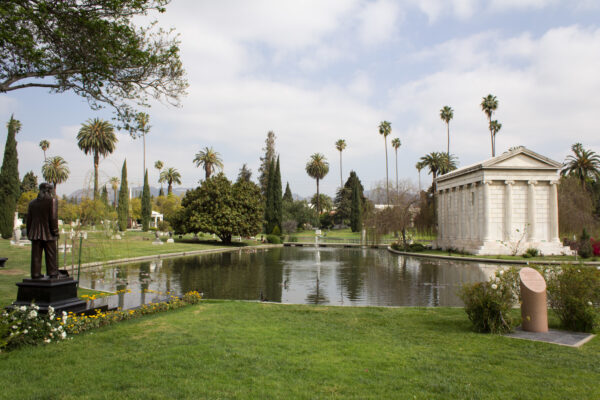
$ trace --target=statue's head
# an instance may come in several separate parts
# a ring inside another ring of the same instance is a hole
[[[44,182],[39,185],[39,188],[38,199],[51,199],[53,196],[53,190],[54,186],[50,183]]]

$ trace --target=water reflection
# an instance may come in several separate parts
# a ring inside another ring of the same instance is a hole
[[[403,257],[378,249],[294,247],[264,250],[244,249],[232,252],[99,268],[82,271],[81,285],[101,290],[118,291],[129,289],[140,294],[142,302],[146,302],[146,292],[171,292],[179,294],[194,290],[204,292],[206,298],[257,300],[261,298],[275,302],[309,304],[398,306],[458,306],[463,305],[456,294],[462,283],[486,280],[496,267],[492,264],[475,263]],[[119,306],[124,307],[125,295],[119,294]]]

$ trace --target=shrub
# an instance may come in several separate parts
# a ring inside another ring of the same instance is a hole
[[[564,265],[562,269],[553,274],[548,274],[547,281],[547,293],[550,305],[561,321],[563,327],[571,330],[589,332],[600,327],[600,270],[591,268]]]
[[[538,249],[534,248],[528,248],[525,253],[527,255],[530,257],[536,257],[540,254],[539,253]]]
[[[158,230],[162,232],[167,232],[172,230],[171,226],[168,221],[162,220],[163,221],[158,221]]]
[[[184,302],[190,304],[196,304],[202,299],[202,295],[198,292],[196,291],[192,291],[185,294],[184,293],[183,300]]]
[[[421,252],[425,250],[425,246],[423,244],[419,243],[412,243],[407,246],[409,251],[414,252]]]
[[[62,317],[56,315],[51,306],[46,314],[40,314],[38,305],[32,304],[29,306],[21,306],[2,313],[0,319],[0,349],[11,349],[26,344],[34,345],[42,343],[64,340],[67,336],[65,324],[66,313],[63,313]]]
[[[583,258],[588,258],[592,256],[593,254],[593,247],[589,236],[585,228],[584,228],[580,237],[578,245],[578,255]]]
[[[472,284],[464,284],[459,294],[465,305],[465,311],[478,332],[500,333],[504,333],[512,331],[514,322],[510,316],[510,312],[516,299],[511,277],[505,276],[505,272],[500,271],[487,282],[480,282]]]
[[[590,239],[592,245],[593,253],[594,256],[600,256],[600,240],[598,240]]]
[[[281,240],[279,236],[271,234],[272,235],[267,235],[266,238],[267,242],[273,244],[281,244]]]
[[[279,226],[276,225],[273,229],[271,233],[271,235],[279,236],[281,235],[281,231],[279,227]]]

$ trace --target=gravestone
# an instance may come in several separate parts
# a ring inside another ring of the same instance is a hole
[[[526,267],[521,269],[519,273],[522,303],[521,305],[522,323],[522,330],[532,332],[548,332],[547,306],[546,283],[542,275],[533,268]]]

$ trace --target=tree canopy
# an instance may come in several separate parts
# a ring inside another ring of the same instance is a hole
[[[137,27],[133,21],[152,12],[163,13],[170,0],[3,0],[0,5],[0,93],[32,87],[48,88],[53,93],[73,92],[85,98],[94,110],[108,105],[114,108],[125,129],[129,129],[137,113],[134,107],[147,106],[150,96],[177,106],[187,87],[187,83],[179,54],[179,40],[172,30],[166,31],[156,27],[156,21],[152,21],[147,27]]]

